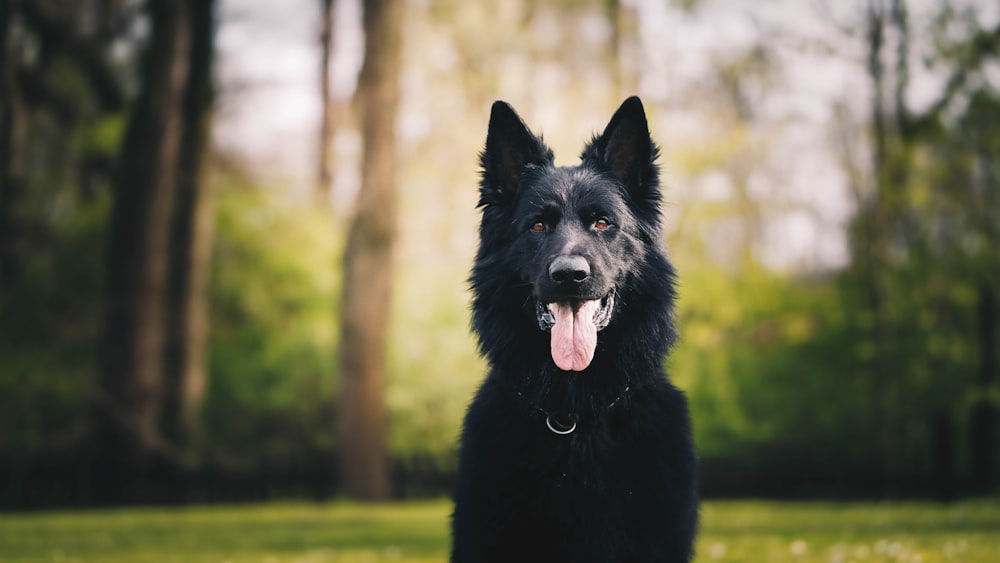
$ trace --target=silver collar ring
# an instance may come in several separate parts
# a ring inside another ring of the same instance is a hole
[[[548,415],[546,418],[546,425],[550,431],[558,435],[567,435],[575,431],[577,425],[576,421],[571,419],[571,425],[567,426],[559,420],[554,421],[552,415]]]

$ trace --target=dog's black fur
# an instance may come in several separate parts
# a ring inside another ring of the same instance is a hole
[[[464,418],[454,516],[452,562],[688,562],[697,526],[696,461],[685,397],[663,376],[663,358],[676,338],[674,323],[675,273],[663,249],[656,153],[641,102],[633,96],[623,103],[602,133],[585,146],[580,166],[555,167],[552,153],[505,102],[493,104],[482,165],[480,245],[470,281],[474,292],[473,326],[491,369]],[[585,339],[563,333],[573,346],[556,345],[559,303],[583,333],[598,331],[591,361]],[[585,357],[568,364],[555,358],[571,353]],[[588,300],[595,309],[593,326],[583,308]]]

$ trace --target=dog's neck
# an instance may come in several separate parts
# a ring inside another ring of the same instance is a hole
[[[582,372],[569,372],[561,370],[555,366],[548,352],[546,341],[539,337],[538,341],[532,342],[519,352],[517,361],[507,365],[496,365],[494,371],[497,377],[508,378],[502,383],[516,399],[519,411],[528,416],[549,415],[555,413],[567,413],[579,418],[605,417],[612,410],[626,406],[633,393],[647,384],[649,379],[664,376],[658,362],[646,362],[644,358],[624,358],[619,354],[611,354],[609,350],[621,351],[622,347],[618,344],[601,346],[591,365]],[[515,372],[514,367],[521,368]]]

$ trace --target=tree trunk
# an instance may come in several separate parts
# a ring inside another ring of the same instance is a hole
[[[389,498],[389,486],[384,399],[386,363],[386,338],[389,318],[394,247],[397,236],[396,150],[395,129],[399,92],[398,80],[401,40],[401,0],[366,0],[364,4],[365,55],[358,91],[362,108],[363,157],[361,190],[349,231],[344,260],[344,279],[342,301],[341,379],[338,415],[341,478],[345,493],[351,498],[373,500]]]
[[[871,104],[873,190],[863,217],[865,236],[863,254],[865,261],[864,275],[867,304],[871,320],[869,337],[875,350],[869,367],[875,379],[880,401],[881,466],[885,491],[888,496],[895,496],[898,456],[891,393],[891,375],[887,353],[888,326],[883,299],[884,269],[887,265],[887,249],[889,170],[889,136],[885,108],[885,71],[882,59],[884,40],[884,8],[881,0],[869,0],[867,10],[867,69],[873,90]]]
[[[214,0],[188,0],[190,4],[193,34],[190,54],[190,75],[185,94],[182,138],[170,255],[167,351],[165,365],[163,419],[163,431],[170,440],[183,447],[197,430],[200,409],[206,387],[207,303],[207,277],[210,261],[213,226],[213,209],[211,195],[204,179],[204,158],[208,150],[211,110],[213,103],[212,68],[214,49]]]
[[[867,68],[872,86],[872,170],[874,187],[868,209],[863,211],[867,241],[864,249],[866,290],[871,323],[870,337],[875,348],[871,366],[881,400],[882,467],[886,494],[891,497],[896,495],[903,470],[899,406],[901,390],[893,356],[899,351],[893,328],[894,320],[886,302],[887,287],[892,266],[890,259],[892,242],[901,224],[899,210],[909,180],[908,176],[912,139],[908,137],[910,115],[904,101],[909,81],[908,57],[909,43],[908,16],[904,2],[895,0],[869,0],[867,10]],[[887,73],[883,58],[889,26],[895,27],[895,65],[892,74]]]
[[[101,346],[99,388],[95,405],[97,472],[97,491],[109,502],[144,493],[128,490],[134,479],[149,470],[159,443],[158,426],[161,402],[167,256],[171,211],[174,198],[182,133],[183,97],[189,64],[190,24],[186,1],[150,0],[151,42],[144,60],[142,87],[128,126],[120,154],[120,166],[111,221],[105,318]]]
[[[322,0],[321,18],[322,22],[320,38],[321,48],[320,91],[322,112],[318,156],[317,196],[330,198],[333,178],[333,140],[336,132],[335,105],[330,92],[330,69],[333,44],[333,17],[335,4],[334,0]]]
[[[17,81],[17,41],[15,25],[20,0],[4,0],[0,5],[0,79],[0,155],[0,306],[13,294],[13,288],[16,275],[16,252],[15,241],[17,234],[15,223],[15,212],[16,202],[22,189],[23,177],[22,155],[26,134],[26,112]]]
[[[971,457],[973,490],[978,493],[987,494],[995,491],[997,482],[997,461],[996,457],[997,439],[996,427],[997,423],[996,406],[987,398],[997,377],[996,344],[996,315],[997,311],[996,296],[988,281],[983,281],[978,292],[977,314],[979,327],[980,375],[980,386],[982,397],[973,407],[971,423]]]
[[[638,32],[637,7],[631,3],[625,4],[620,0],[604,0],[605,13],[610,23],[612,32],[609,47],[609,57],[615,84],[616,99],[620,100],[637,93],[638,83],[638,69],[641,64],[642,54],[638,44]]]

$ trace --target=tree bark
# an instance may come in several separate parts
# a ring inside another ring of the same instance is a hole
[[[333,46],[333,17],[335,4],[335,0],[322,0],[321,17],[322,21],[320,38],[321,50],[320,89],[322,113],[318,155],[317,195],[321,197],[330,197],[334,171],[332,149],[336,128],[336,113],[330,90],[330,69]]]
[[[997,434],[997,408],[987,397],[996,380],[997,374],[996,341],[997,309],[996,296],[988,281],[983,281],[979,287],[977,300],[978,340],[980,371],[980,387],[982,396],[973,407],[970,424],[971,428],[971,450],[972,482],[974,493],[987,494],[995,492],[997,484],[997,458],[996,454]]]
[[[159,444],[158,425],[163,388],[162,371],[165,318],[164,308],[170,217],[175,193],[182,129],[184,94],[189,65],[190,25],[187,3],[168,0],[149,0],[152,37],[144,62],[141,90],[129,122],[122,147],[111,220],[104,324],[101,344],[99,387],[95,404],[96,443],[98,491],[105,499],[112,502],[129,493],[125,484],[148,469]]]
[[[23,149],[26,136],[26,112],[17,80],[17,41],[15,25],[20,0],[5,0],[0,6],[0,80],[0,148],[0,306],[12,295],[16,274],[16,247],[17,229],[15,225],[15,208],[23,183]]]
[[[212,81],[215,0],[184,0],[190,3],[192,22],[192,38],[190,54],[190,74],[185,94],[182,139],[179,158],[177,190],[171,237],[168,303],[168,326],[163,413],[163,432],[169,440],[183,447],[197,430],[200,410],[207,382],[206,352],[208,329],[207,300],[207,275],[210,262],[213,219],[212,197],[205,179],[204,160],[208,150],[211,112],[214,96]]]
[[[638,86],[638,68],[642,63],[641,58],[642,54],[637,44],[638,27],[636,7],[632,4],[624,5],[621,0],[604,0],[604,10],[611,26],[611,35],[609,49],[609,57],[616,88],[616,99],[620,100],[636,93]]]
[[[886,493],[894,497],[896,485],[896,443],[892,410],[886,344],[888,330],[882,298],[883,270],[886,266],[885,233],[888,221],[887,203],[888,179],[888,133],[884,107],[885,75],[882,54],[884,42],[884,9],[881,0],[869,0],[867,10],[867,69],[873,90],[871,104],[873,190],[867,203],[868,208],[863,210],[864,238],[862,252],[865,260],[864,275],[868,310],[871,320],[869,337],[873,345],[874,352],[870,365],[880,400],[881,465]]]
[[[889,257],[902,194],[908,179],[906,175],[910,139],[904,137],[902,124],[909,118],[903,99],[908,82],[908,34],[906,10],[898,0],[892,0],[888,8],[885,0],[869,0],[867,10],[867,68],[872,86],[872,161],[873,189],[869,206],[866,211],[865,280],[871,327],[870,339],[875,347],[870,369],[876,378],[881,404],[882,466],[886,496],[897,496],[902,466],[899,421],[899,384],[892,357],[896,350],[892,319],[886,303],[887,275],[892,266]],[[886,44],[886,31],[889,25],[897,27],[894,76],[888,74],[882,57]]]
[[[398,103],[402,5],[400,0],[366,0],[364,4],[365,56],[359,83],[363,141],[362,185],[349,231],[344,260],[344,280],[342,300],[341,381],[339,394],[338,427],[341,478],[345,494],[355,499],[380,500],[389,497],[389,472],[387,455],[384,395],[386,364],[386,343],[392,288],[393,255],[397,236],[396,150],[395,127]]]

